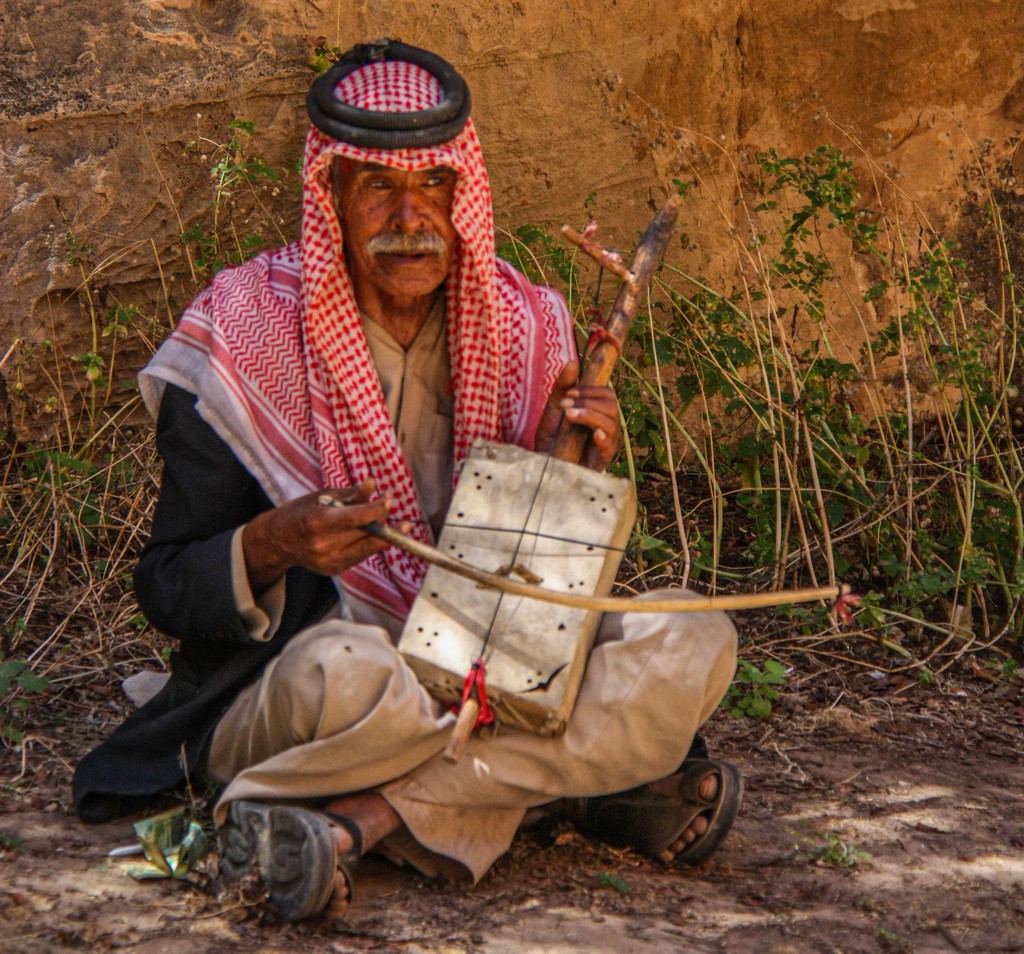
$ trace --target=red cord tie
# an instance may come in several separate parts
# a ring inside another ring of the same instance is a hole
[[[845,590],[845,587],[841,586],[834,604],[835,610],[841,621],[847,625],[851,625],[854,618],[850,609],[859,606],[860,602],[860,595]]]
[[[585,350],[585,357],[589,358],[597,345],[603,342],[608,344],[613,347],[618,355],[621,356],[622,344],[615,335],[611,333],[602,325],[595,324],[591,326],[590,335]]]
[[[492,723],[495,717],[494,712],[487,700],[485,673],[485,665],[481,656],[473,664],[464,682],[461,702],[462,706],[475,694],[480,706],[474,728]]]

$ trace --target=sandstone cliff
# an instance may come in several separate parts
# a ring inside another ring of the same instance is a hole
[[[733,202],[759,149],[797,156],[829,141],[857,160],[864,191],[881,190],[880,200],[912,199],[935,227],[967,239],[979,228],[980,186],[998,189],[1011,256],[1020,254],[1019,183],[1024,164],[1019,145],[1024,119],[1024,16],[1019,0],[843,0],[782,4],[760,0],[516,0],[512,3],[265,0],[142,0],[132,3],[9,0],[3,12],[0,66],[0,273],[1,424],[58,426],[55,396],[84,381],[89,364],[73,357],[104,349],[110,381],[95,398],[117,405],[119,381],[129,379],[153,337],[173,319],[195,287],[200,244],[179,239],[200,221],[209,230],[212,165],[256,156],[287,176],[223,198],[240,224],[258,223],[267,241],[292,238],[298,227],[294,170],[305,126],[307,37],[322,35],[342,47],[386,34],[437,50],[464,71],[475,93],[475,113],[492,175],[498,225],[582,223],[591,193],[606,241],[628,244],[677,176],[691,185],[678,256],[689,271],[730,279],[734,231],[743,227]],[[254,135],[228,125],[234,119],[253,123]],[[978,180],[979,156],[994,179]],[[119,339],[119,324],[136,332]]]

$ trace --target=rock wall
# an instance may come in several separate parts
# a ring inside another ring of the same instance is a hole
[[[519,0],[504,4],[466,0],[372,0],[311,3],[307,0],[9,0],[0,13],[0,274],[0,423],[24,432],[70,425],[59,416],[69,389],[87,386],[88,361],[73,356],[103,351],[106,361],[93,398],[114,407],[160,325],[171,322],[203,276],[195,264],[215,213],[273,228],[266,241],[288,240],[297,233],[296,164],[305,127],[308,37],[324,36],[340,47],[384,34],[434,49],[457,65],[473,87],[476,119],[491,170],[498,226],[583,224],[585,203],[596,207],[605,241],[629,243],[678,175],[693,185],[685,210],[686,246],[673,250],[691,271],[730,273],[736,196],[755,152],[769,148],[797,156],[827,141],[842,147],[861,164],[864,186],[916,202],[929,220],[955,230],[969,191],[967,174],[981,151],[1003,170],[1002,187],[1016,195],[1016,177],[1024,174],[1024,14],[1019,0],[807,0],[801,4],[751,0]],[[215,208],[211,169],[255,157],[291,174],[250,187],[230,183]],[[191,246],[179,237],[199,222],[203,225]],[[233,118],[253,123],[254,134],[229,126]]]

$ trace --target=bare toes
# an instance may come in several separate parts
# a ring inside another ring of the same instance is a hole
[[[334,880],[334,889],[324,913],[329,920],[341,921],[346,915],[350,902],[348,885],[343,875],[337,871]]]
[[[709,827],[709,822],[706,816],[700,814],[689,824],[680,837],[665,850],[660,857],[664,862],[670,862],[682,851],[700,837],[706,833]]]
[[[710,773],[701,780],[698,787],[698,791],[702,799],[706,801],[711,801],[718,795],[718,779],[716,774]]]
[[[333,891],[322,915],[333,921],[340,921],[344,919],[350,904],[349,885],[345,876],[340,870],[336,870],[333,879],[334,884]],[[353,847],[352,835],[342,827],[335,825],[331,825],[330,830],[338,857],[343,857],[349,853]]]
[[[686,836],[691,836],[686,840],[690,841],[705,834],[709,827],[709,821],[706,815],[698,815],[690,824],[685,832]]]

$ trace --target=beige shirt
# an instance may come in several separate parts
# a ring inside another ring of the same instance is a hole
[[[371,355],[382,385],[386,404],[395,427],[399,444],[414,477],[420,506],[437,534],[444,522],[450,502],[453,476],[453,423],[454,403],[450,387],[450,367],[447,345],[444,301],[439,300],[408,349],[403,349],[383,327],[363,314],[362,320]]]

